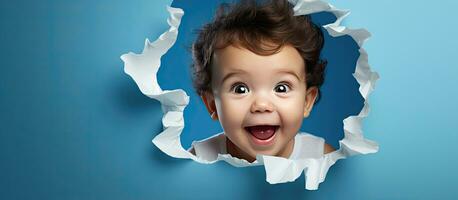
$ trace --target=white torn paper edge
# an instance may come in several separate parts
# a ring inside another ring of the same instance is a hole
[[[344,138],[338,142],[341,148],[320,158],[313,158],[298,160],[292,160],[281,157],[258,155],[257,160],[252,163],[242,159],[235,158],[228,154],[219,154],[216,160],[212,161],[203,160],[184,149],[181,144],[180,136],[184,126],[183,112],[189,101],[189,97],[183,89],[162,90],[157,81],[157,73],[161,64],[160,59],[173,45],[177,38],[178,30],[184,11],[179,8],[166,7],[171,15],[167,21],[171,28],[152,43],[146,38],[144,49],[141,54],[128,53],[121,56],[125,64],[124,71],[133,78],[143,94],[160,102],[164,115],[162,119],[163,129],[152,141],[160,150],[172,157],[190,159],[200,163],[209,164],[222,160],[236,167],[242,167],[264,165],[266,173],[266,181],[272,184],[282,183],[295,181],[304,170],[306,180],[305,188],[309,190],[317,190],[319,183],[323,182],[329,169],[336,161],[353,155],[374,153],[378,151],[378,144],[373,141],[364,138],[362,130],[362,121],[369,113],[368,95],[374,90],[375,84],[379,77],[376,72],[371,71],[368,61],[368,55],[361,45],[370,37],[370,33],[364,29],[350,29],[339,24],[348,15],[350,11],[339,10],[330,4],[320,0],[289,0],[294,6],[295,15],[303,15],[321,12],[330,12],[336,16],[336,21],[323,26],[331,36],[336,37],[344,35],[349,35],[358,43],[360,54],[353,75],[360,85],[359,90],[365,101],[361,112],[356,116],[351,116],[344,119]]]

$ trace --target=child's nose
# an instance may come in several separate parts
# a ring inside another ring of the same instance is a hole
[[[251,111],[252,113],[259,112],[272,112],[274,108],[272,104],[269,100],[268,98],[258,98],[256,99],[255,99],[251,106]]]

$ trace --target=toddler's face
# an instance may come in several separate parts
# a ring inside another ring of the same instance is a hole
[[[215,112],[213,118],[219,120],[229,141],[228,152],[253,162],[257,154],[287,157],[292,153],[295,136],[300,128],[303,118],[308,116],[317,95],[317,87],[306,88],[304,60],[293,46],[284,46],[278,53],[267,56],[258,55],[244,48],[231,45],[225,48],[215,51],[212,60],[212,93],[206,93],[202,97],[210,113]]]

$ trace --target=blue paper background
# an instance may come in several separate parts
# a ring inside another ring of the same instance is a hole
[[[370,64],[381,76],[375,92],[370,96],[371,112],[364,124],[365,136],[380,143],[380,153],[354,157],[340,161],[333,167],[318,191],[304,191],[303,176],[293,183],[274,185],[267,184],[263,167],[234,168],[222,163],[207,165],[167,157],[150,143],[155,131],[161,129],[159,104],[142,95],[132,80],[123,73],[123,64],[119,56],[128,51],[141,52],[144,38],[154,39],[167,29],[165,5],[170,4],[169,0],[154,1],[134,0],[129,3],[118,1],[0,1],[0,42],[1,46],[0,99],[0,199],[256,199],[434,199],[454,199],[458,194],[456,187],[458,162],[454,145],[458,139],[456,117],[458,108],[456,53],[458,31],[453,13],[458,5],[455,1],[442,1],[439,6],[415,1],[330,1],[338,8],[350,9],[352,13],[344,22],[348,27],[368,29],[373,35],[364,47],[368,50]]]

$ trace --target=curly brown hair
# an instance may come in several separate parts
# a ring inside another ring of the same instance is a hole
[[[230,45],[234,45],[243,47],[259,55],[271,55],[280,51],[283,46],[290,45],[297,49],[304,61],[306,74],[306,81],[307,87],[317,86],[320,95],[319,87],[324,83],[324,73],[327,61],[320,59],[320,53],[324,43],[323,33],[319,27],[312,23],[310,17],[306,15],[294,16],[293,6],[286,0],[272,0],[262,3],[258,3],[254,0],[241,0],[240,2],[232,5],[226,4],[221,4],[217,11],[213,21],[203,26],[192,46],[193,59],[194,63],[191,65],[193,76],[193,85],[198,95],[203,95],[204,92],[211,91],[211,68],[212,56],[215,50],[224,48]]]

